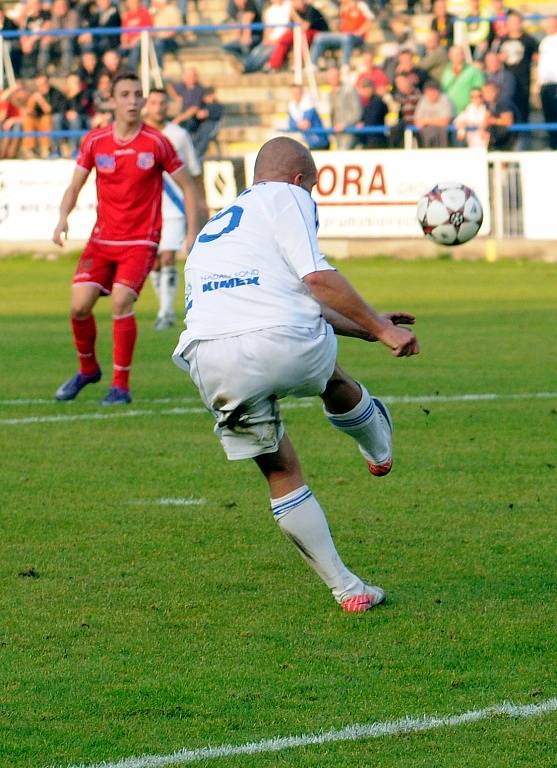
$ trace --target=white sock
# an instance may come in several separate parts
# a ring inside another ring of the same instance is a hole
[[[363,592],[363,582],[344,565],[334,545],[324,512],[308,487],[305,485],[282,497],[271,499],[271,506],[274,517],[282,531],[294,544],[303,558],[314,570],[331,590],[338,603],[349,596]]]
[[[177,269],[173,266],[163,266],[160,271],[160,304],[159,317],[168,317],[173,318],[175,314],[174,308],[177,289]]]
[[[362,395],[360,402],[349,412],[342,414],[331,414],[324,408],[325,415],[333,426],[352,437],[359,445],[361,452],[366,458],[378,463],[383,463],[392,457],[392,435],[388,424],[379,409],[374,403],[366,388],[360,384]]]
[[[156,294],[160,299],[160,271],[156,270],[152,270],[150,273],[150,280]]]

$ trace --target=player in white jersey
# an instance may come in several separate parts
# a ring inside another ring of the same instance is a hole
[[[410,356],[419,352],[417,337],[398,323],[413,323],[413,316],[402,312],[379,315],[320,254],[317,239],[317,210],[310,193],[316,182],[316,167],[308,150],[293,139],[283,137],[270,140],[261,148],[255,164],[255,184],[204,226],[191,251],[186,266],[187,329],[183,332],[172,357],[177,365],[189,372],[205,404],[217,420],[215,430],[229,459],[253,458],[268,481],[274,518],[307,562],[325,582],[344,611],[362,612],[385,600],[383,589],[365,583],[345,566],[335,548],[324,513],[304,480],[301,466],[282,424],[277,401],[287,395],[303,396],[321,395],[326,416],[331,424],[355,439],[373,475],[387,475],[392,465],[390,416],[384,404],[341,370],[336,362],[336,333],[384,343],[395,356]]]
[[[163,181],[161,238],[155,265],[150,274],[152,284],[159,300],[159,309],[154,329],[161,330],[175,326],[175,302],[177,287],[176,252],[183,247],[186,236],[186,219],[182,194],[169,175],[165,173]],[[193,179],[198,191],[199,215],[202,222],[207,220],[207,211],[202,176],[202,167],[188,132],[177,124],[168,121],[168,96],[163,89],[155,89],[150,92],[145,105],[145,123],[158,129],[170,140]]]

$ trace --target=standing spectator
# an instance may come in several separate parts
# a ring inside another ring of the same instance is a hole
[[[539,46],[538,79],[541,101],[545,123],[557,123],[557,16],[552,16],[545,20],[544,27],[545,35]],[[557,130],[553,129],[548,132],[550,149],[557,149]]]
[[[515,77],[509,69],[505,68],[499,54],[493,51],[488,51],[485,56],[484,61],[484,70],[486,81],[498,83],[500,93],[500,98],[504,101],[514,103],[517,85]]]
[[[446,47],[440,45],[439,35],[436,31],[432,30],[428,32],[425,41],[425,50],[424,55],[420,61],[420,68],[425,72],[427,77],[440,82],[444,70],[448,62],[448,52]]]
[[[92,50],[86,50],[81,55],[79,61],[78,72],[80,79],[86,86],[91,94],[95,88],[102,68],[97,56]]]
[[[65,97],[59,90],[51,85],[49,79],[46,75],[39,75],[36,79],[36,91],[31,94],[26,104],[24,120],[24,131],[29,132],[37,131],[46,132],[53,131],[53,116],[59,114],[65,109]],[[50,152],[51,140],[49,136],[36,137],[30,136],[24,138],[22,144],[22,150],[24,158],[34,158],[37,146],[41,158],[49,158]]]
[[[24,107],[28,97],[27,93],[21,82],[16,82],[15,86],[9,87],[0,93],[0,131],[22,131],[24,119]],[[5,137],[0,140],[0,159],[9,159],[17,157],[20,143],[20,137]]]
[[[483,72],[475,66],[466,63],[464,51],[461,46],[453,45],[449,50],[449,63],[446,67],[442,75],[441,82],[441,87],[453,103],[457,114],[463,110],[469,102],[471,90],[483,86],[485,79]]]
[[[107,50],[102,56],[101,72],[108,74],[111,79],[114,79],[119,72],[122,66],[122,58],[117,50]]]
[[[517,84],[514,102],[518,112],[518,119],[525,123],[529,121],[530,105],[530,87],[532,63],[537,57],[538,43],[532,36],[524,32],[521,14],[514,9],[507,14],[507,34],[501,38],[495,47],[506,67],[516,78]]]
[[[153,20],[150,11],[143,5],[142,0],[126,0],[125,4],[126,10],[122,17],[121,53],[127,60],[127,65],[133,70],[137,69],[139,63],[141,32],[125,32],[125,29],[130,29],[138,27],[153,27]]]
[[[446,4],[445,0],[435,0],[432,8],[434,16],[430,26],[432,30],[437,32],[439,36],[439,44],[444,47],[448,48],[453,45],[455,17],[447,13]]]
[[[404,132],[408,129],[414,128],[415,124],[414,120],[415,110],[418,103],[422,95],[420,91],[406,75],[400,75],[396,77],[395,84],[394,100],[399,105],[399,116],[398,123],[391,131],[391,143],[395,146],[402,146],[404,137]]]
[[[469,0],[468,16],[475,19],[474,21],[467,21],[465,26],[466,32],[466,41],[469,47],[474,60],[481,60],[488,49],[492,36],[491,25],[489,19],[484,16],[481,9],[480,0]]]
[[[50,13],[42,8],[41,0],[27,0],[22,12],[19,23],[20,29],[33,32],[41,31],[46,29],[50,18]],[[37,61],[41,41],[41,37],[37,35],[25,35],[20,38],[20,46],[23,57],[20,73],[22,78],[30,78],[34,77],[37,71]]]
[[[75,37],[67,36],[45,36],[41,37],[37,62],[38,72],[45,73],[48,63],[53,63],[54,58],[59,58],[59,75],[66,76],[71,71],[75,49]],[[67,0],[54,0],[51,7],[51,16],[45,28],[50,29],[73,30],[79,27],[79,19],[77,11],[70,7]]]
[[[153,24],[155,28],[177,27],[182,25],[182,15],[174,0],[152,0],[151,5],[153,17]],[[179,42],[182,38],[181,34],[169,29],[162,31],[158,32],[152,36],[154,45],[158,60],[162,65],[163,57],[167,54],[173,54],[179,49]]]
[[[195,150],[200,160],[203,160],[211,140],[216,138],[224,110],[222,105],[218,100],[216,92],[213,87],[208,87],[204,89],[202,102],[198,110],[192,127],[191,136]]]
[[[18,77],[21,69],[21,53],[20,38],[4,39],[4,46],[7,46],[7,50],[9,54],[15,76]],[[6,14],[3,5],[0,3],[0,32],[12,32],[19,29],[18,25],[9,17]]]
[[[507,20],[508,12],[505,6],[505,0],[492,0],[491,6],[491,30],[490,37],[492,44],[499,40],[507,34]]]
[[[357,128],[376,128],[385,126],[385,119],[388,113],[388,108],[385,102],[375,91],[373,82],[369,80],[363,80],[359,88],[359,95],[362,106],[361,120],[357,124]],[[358,143],[365,149],[378,149],[386,147],[386,139],[384,129],[382,132],[364,133],[358,135]]]
[[[364,44],[366,36],[373,26],[374,16],[366,2],[362,0],[340,0],[339,19],[339,30],[335,32],[331,31],[325,31],[317,33],[311,46],[311,61],[317,65],[319,60],[327,50],[342,50],[342,63],[343,67],[349,67],[353,50],[357,48],[361,48]]]
[[[80,131],[88,127],[88,122],[92,109],[92,104],[88,90],[81,81],[78,74],[72,73],[66,78],[65,103],[63,111],[55,113],[53,117],[53,131],[61,130]],[[54,140],[60,154],[66,154],[63,147],[68,147],[68,153],[72,156],[76,156],[82,137],[70,137],[66,140]]]
[[[329,141],[327,135],[322,132],[324,128],[321,118],[310,95],[304,92],[303,86],[298,85],[291,86],[291,98],[288,104],[288,128],[293,131],[297,130],[301,133],[310,149],[329,149]]]
[[[88,24],[83,25],[95,28],[101,28],[105,29],[120,28],[121,24],[121,18],[117,7],[112,4],[112,0],[96,0],[95,5]],[[108,50],[117,50],[120,45],[120,35],[111,33],[109,34],[100,34],[92,35],[91,33],[85,32],[78,37],[78,41],[81,51],[94,51],[99,58]]]
[[[340,71],[337,67],[330,67],[327,72],[327,82],[330,87],[328,95],[329,110],[331,125],[335,132],[336,145],[339,150],[350,150],[354,144],[354,135],[344,133],[345,129],[355,127],[362,115],[362,107],[357,90],[350,83],[342,83]]]
[[[224,51],[232,55],[242,62],[255,47],[262,41],[262,30],[253,30],[249,27],[235,29],[233,33],[233,39],[223,45]],[[260,24],[262,20],[260,10],[255,0],[232,0],[229,9],[229,20],[234,23],[243,25]]]
[[[191,133],[197,128],[196,116],[203,103],[204,89],[200,83],[197,69],[193,67],[186,67],[183,72],[182,78],[182,82],[176,84],[168,83],[168,90],[170,98],[179,103],[178,110],[178,114],[174,117],[173,122],[180,125]]]
[[[462,143],[466,142],[467,146],[471,148],[482,148],[487,149],[489,141],[489,134],[485,129],[487,118],[487,108],[484,102],[481,89],[477,88],[472,90],[470,96],[470,102],[466,107],[454,120],[454,124],[457,130],[456,133],[457,141]]]
[[[488,82],[483,86],[482,93],[486,107],[486,112],[485,127],[489,135],[489,141],[488,148],[494,150],[508,150],[511,145],[512,134],[509,129],[514,124],[513,105],[507,102],[503,102],[500,98],[499,86],[493,82]]]
[[[113,109],[113,103],[111,89],[111,79],[108,74],[103,73],[99,76],[96,89],[93,93],[92,115],[90,122],[92,128],[104,127],[112,122],[114,116]]]
[[[263,21],[265,25],[261,42],[251,50],[243,62],[243,72],[248,73],[255,72],[261,69],[268,61],[277,43],[287,30],[285,25],[289,23],[291,10],[291,0],[271,0],[270,4],[265,9],[263,13]]]
[[[300,24],[308,44],[310,47],[314,38],[318,32],[328,31],[329,27],[327,22],[319,10],[305,0],[292,0],[291,8],[290,21]],[[292,29],[288,29],[280,38],[269,60],[267,67],[270,70],[280,70],[284,64],[293,43],[293,33]]]
[[[362,55],[355,84],[356,89],[360,88],[365,79],[371,81],[373,85],[375,93],[383,96],[390,87],[390,81],[388,76],[384,70],[380,67],[375,65],[373,54],[369,51],[365,51]]]
[[[417,128],[421,146],[425,148],[449,147],[448,134],[448,128],[453,115],[453,107],[449,98],[441,92],[438,83],[431,80],[425,83],[423,95],[417,105],[414,116],[415,124]]]

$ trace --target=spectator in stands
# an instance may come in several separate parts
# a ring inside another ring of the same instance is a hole
[[[36,89],[29,97],[26,104],[23,126],[25,132],[39,131],[48,132],[53,130],[53,116],[63,111],[65,107],[65,97],[58,89],[53,87],[46,75],[39,75],[36,79]],[[49,136],[34,137],[30,136],[24,138],[22,144],[22,153],[25,158],[35,157],[35,151],[37,147],[41,158],[47,158],[50,154],[51,140]]]
[[[19,22],[20,29],[28,31],[37,32],[46,29],[50,17],[50,13],[42,8],[41,0],[27,0],[22,12]],[[23,78],[29,78],[34,77],[37,71],[37,60],[41,41],[41,37],[37,35],[25,35],[20,38],[20,45],[23,58],[20,73]]]
[[[435,0],[432,8],[434,16],[431,25],[431,29],[439,34],[439,44],[444,47],[448,48],[453,46],[455,17],[447,13],[446,4],[445,0]]]
[[[480,0],[469,0],[468,16],[474,18],[474,21],[466,21],[465,28],[466,41],[470,49],[473,59],[478,61],[482,59],[487,51],[492,38],[491,24],[486,15],[481,13]]]
[[[466,143],[469,148],[482,148],[487,149],[489,141],[489,134],[485,129],[487,118],[487,108],[483,99],[482,92],[480,88],[475,88],[471,91],[470,98],[470,102],[466,107],[454,120],[454,124],[457,130],[456,133],[457,143]]]
[[[300,131],[309,148],[315,150],[321,149],[322,150],[329,149],[329,140],[327,135],[323,131],[324,128],[323,123],[311,96],[305,92],[302,86],[294,84],[291,88],[291,98],[288,104],[288,128],[292,131]]]
[[[370,80],[364,79],[360,85],[358,91],[362,107],[361,119],[357,124],[358,128],[384,128],[385,124],[385,119],[388,113],[388,108],[384,100],[375,91],[374,83]],[[357,134],[357,141],[360,146],[365,149],[377,149],[386,147],[386,139],[384,130],[380,132]]]
[[[53,131],[61,130],[80,131],[89,127],[89,119],[92,109],[91,99],[87,89],[81,81],[77,73],[72,73],[67,77],[65,85],[65,102],[63,111],[53,113]],[[65,139],[59,139],[54,142],[57,149],[57,153],[66,156],[76,156],[82,137],[69,137]]]
[[[427,77],[440,82],[444,70],[448,62],[448,52],[446,47],[440,45],[439,35],[435,30],[430,30],[425,39],[425,50],[424,55],[420,61],[420,68],[425,72]]]
[[[253,30],[249,27],[235,29],[233,33],[233,39],[224,44],[223,48],[225,52],[235,57],[242,63],[249,54],[262,41],[262,30]],[[229,20],[234,23],[244,25],[261,24],[262,20],[259,5],[253,0],[232,0],[229,10]]]
[[[38,72],[45,73],[48,65],[53,63],[55,59],[59,60],[59,76],[67,76],[72,68],[75,49],[75,38],[70,36],[43,36],[40,41],[37,63]],[[50,19],[45,25],[44,29],[54,29],[73,30],[79,27],[79,19],[77,11],[69,6],[68,0],[53,0]]]
[[[414,115],[414,121],[418,131],[420,145],[425,148],[444,148],[449,146],[448,128],[453,116],[453,107],[449,98],[442,93],[436,81],[430,80],[425,83],[423,94],[418,103]]]
[[[340,0],[339,17],[339,31],[323,31],[316,34],[311,46],[311,60],[316,66],[324,53],[329,50],[342,50],[342,65],[347,68],[350,64],[353,50],[363,46],[367,35],[374,23],[374,16],[365,0]]]
[[[494,150],[507,150],[511,148],[512,133],[508,130],[514,123],[513,105],[500,99],[499,86],[493,82],[487,82],[482,89],[482,93],[486,107],[486,117],[484,125],[489,135],[489,141],[488,148]]]
[[[104,127],[112,122],[113,118],[113,102],[111,88],[112,80],[108,74],[103,73],[99,76],[96,89],[93,94],[92,115],[90,121],[90,128]]]
[[[485,56],[484,61],[484,73],[487,82],[496,82],[499,87],[500,95],[500,99],[507,102],[515,102],[516,87],[517,85],[515,77],[509,69],[505,68],[499,54],[493,51],[488,51]]]
[[[170,98],[178,103],[178,112],[173,121],[193,134],[198,126],[197,119],[197,114],[204,102],[205,91],[199,81],[199,77],[197,69],[193,67],[186,67],[183,72],[182,78],[182,82],[176,84],[168,83],[167,87]]]
[[[102,67],[96,54],[91,50],[82,52],[80,57],[78,71],[80,79],[86,86],[91,94],[92,94],[96,86]]]
[[[196,125],[191,134],[192,141],[198,157],[202,161],[208,149],[209,142],[216,138],[224,110],[222,105],[218,100],[215,88],[211,87],[206,87],[204,91],[202,103],[197,112],[195,120]]]
[[[557,123],[557,17],[553,16],[546,19],[544,23],[545,35],[539,46],[539,58],[537,75],[545,123]],[[549,139],[549,145],[551,149],[557,149],[557,130],[548,131]]]
[[[389,59],[398,56],[399,52],[404,49],[411,50],[416,53],[417,49],[414,34],[413,27],[405,16],[401,15],[393,15],[388,22],[388,27],[385,33],[385,40],[388,53],[385,53],[385,59]]]
[[[368,80],[372,82],[374,89],[374,93],[378,95],[383,96],[390,87],[390,81],[385,71],[380,67],[375,65],[372,51],[364,51],[359,66],[355,84],[356,89],[359,89],[364,81]]]
[[[523,23],[521,14],[515,10],[510,10],[507,16],[507,34],[498,41],[494,41],[494,49],[498,51],[505,66],[516,78],[516,88],[514,102],[517,109],[519,122],[528,122],[530,111],[530,87],[532,63],[537,57],[538,45],[537,40],[523,30]]]
[[[470,94],[472,89],[481,87],[485,81],[484,73],[477,67],[471,64],[466,63],[464,50],[461,46],[453,45],[449,50],[449,63],[443,72],[441,79],[441,87],[453,103],[457,114],[464,110],[470,99]]]
[[[291,8],[290,21],[299,23],[309,46],[318,32],[327,31],[329,29],[327,21],[318,9],[304,0],[292,0]],[[266,68],[277,71],[281,69],[285,62],[293,43],[293,33],[292,29],[288,29],[281,37],[272,53]]]
[[[496,41],[498,41],[507,34],[507,18],[508,12],[505,6],[505,0],[492,0],[491,6],[491,30],[490,39],[492,44]]]
[[[24,108],[28,95],[22,84],[18,81],[15,85],[7,88],[0,93],[0,131],[23,131]],[[20,143],[20,138],[16,137],[5,137],[0,140],[0,159],[9,159],[17,157]]]
[[[125,29],[129,29],[137,27],[153,27],[153,20],[150,11],[143,5],[142,0],[125,0],[126,10],[122,17],[121,53],[127,60],[127,64],[130,69],[136,70],[139,65],[141,32],[125,32]]]
[[[327,82],[330,88],[327,96],[331,126],[335,132],[336,146],[338,150],[347,150],[353,148],[355,141],[355,135],[344,133],[345,129],[355,127],[362,115],[362,105],[357,91],[350,83],[342,82],[341,74],[338,67],[332,67],[327,70]]]
[[[121,27],[121,18],[117,7],[112,4],[112,0],[96,0],[94,8],[87,23],[83,19],[82,24],[87,27],[108,29]],[[118,49],[120,45],[120,35],[116,34],[101,34],[95,35],[87,32],[82,34],[78,37],[78,41],[81,51],[94,51],[99,58],[108,50]]]
[[[153,19],[153,24],[155,28],[163,28],[182,26],[182,15],[174,0],[151,0],[151,4]],[[176,53],[182,40],[182,35],[172,30],[169,29],[158,32],[153,35],[153,41],[158,61],[162,64],[164,55]]]
[[[114,50],[107,50],[102,56],[102,66],[101,71],[109,75],[112,80],[116,75],[122,66],[122,59],[118,51]]]
[[[4,39],[4,46],[6,46],[10,57],[15,76],[18,77],[21,67],[21,50],[20,41],[18,38]],[[6,15],[5,10],[2,4],[0,4],[0,32],[11,32],[19,29],[18,25],[9,17]]]
[[[418,88],[413,84],[412,80],[405,75],[397,75],[395,83],[394,99],[399,108],[399,113],[398,124],[391,130],[391,142],[393,146],[402,146],[405,131],[414,127],[414,116],[416,107],[422,95]]]
[[[404,49],[399,52],[397,57],[390,62],[388,67],[386,67],[386,72],[391,82],[394,82],[397,76],[402,75],[406,75],[411,81],[415,87],[421,90],[427,78],[427,76],[423,69],[415,65],[414,52],[408,49]]]
[[[271,0],[270,4],[265,9],[263,13],[263,23],[267,25],[263,31],[263,36],[261,42],[253,48],[244,60],[241,68],[246,73],[250,73],[255,72],[263,68],[268,61],[276,45],[280,39],[287,30],[286,24],[289,23],[291,10],[291,0]]]

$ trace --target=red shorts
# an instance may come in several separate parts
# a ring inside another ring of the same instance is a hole
[[[98,286],[103,294],[110,294],[114,284],[122,285],[128,288],[138,296],[147,277],[153,266],[157,252],[157,246],[141,244],[125,245],[107,245],[92,241],[88,241],[77,265],[72,284],[88,284]]]

